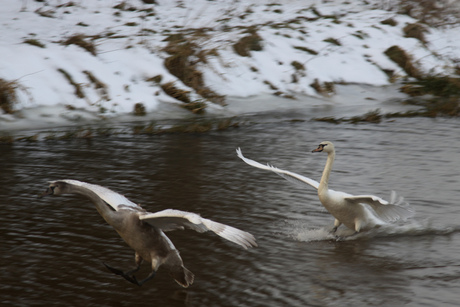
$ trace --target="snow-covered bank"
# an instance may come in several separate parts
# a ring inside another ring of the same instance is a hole
[[[40,2],[29,0],[3,0],[0,12],[0,79],[13,82],[17,88],[17,101],[13,106],[14,114],[0,114],[0,131],[89,122],[104,119],[134,120],[138,118],[130,115],[138,102],[143,105],[147,114],[143,119],[176,118],[192,116],[190,112],[177,107],[185,103],[172,97],[164,85],[172,85],[176,91],[186,91],[189,101],[207,103],[207,113],[230,116],[269,108],[259,102],[251,107],[247,102],[254,96],[272,95],[300,98],[296,100],[285,98],[286,104],[295,108],[305,106],[357,104],[352,91],[336,90],[335,94],[326,91],[333,84],[364,84],[381,87],[390,85],[392,80],[407,77],[407,72],[390,59],[384,52],[392,46],[398,46],[410,56],[414,65],[423,74],[452,74],[460,60],[459,26],[440,29],[425,26],[424,41],[406,35],[403,28],[418,21],[413,18],[384,9],[380,1],[322,1],[288,0],[269,3],[265,1],[209,1],[205,0],[183,1],[157,0],[155,4],[146,4],[141,0],[113,1],[99,0],[71,1],[51,0]],[[176,60],[186,72],[185,77],[166,64]],[[229,106],[213,102],[212,95],[225,95]],[[186,56],[178,57],[178,50],[188,50]],[[237,101],[242,97],[247,98],[244,104]],[[270,106],[275,110],[279,107],[274,103]],[[323,94],[318,93],[318,89],[326,90]],[[199,81],[189,79],[195,76]],[[374,107],[372,100],[366,100]]]

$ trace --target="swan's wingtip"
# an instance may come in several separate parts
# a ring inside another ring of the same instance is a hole
[[[242,157],[242,152],[240,147],[239,146],[236,150],[237,156]]]

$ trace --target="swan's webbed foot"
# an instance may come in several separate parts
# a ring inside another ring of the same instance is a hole
[[[154,278],[156,274],[156,271],[152,271],[146,278],[140,281],[137,281],[136,277],[134,275],[133,277],[136,282],[137,285],[140,286],[141,286],[146,282]]]
[[[127,272],[123,272],[123,271],[112,267],[103,262],[103,263],[108,270],[117,275],[119,275],[126,279],[128,281],[139,286],[141,286],[134,275],[131,275],[136,272],[140,269],[140,266],[132,270]]]
[[[136,277],[132,274],[136,272],[140,269],[140,265],[134,269],[127,272],[123,272],[122,270],[117,269],[110,266],[105,263],[103,263],[108,270],[117,275],[119,275],[126,279],[128,281],[139,286],[141,286],[146,282],[154,277],[156,273],[156,271],[152,271],[146,278],[140,281],[138,281]]]
[[[358,235],[360,233],[357,231],[356,230],[353,234],[344,236],[340,236],[336,235],[335,237],[336,241],[345,241],[347,239],[352,238]]]

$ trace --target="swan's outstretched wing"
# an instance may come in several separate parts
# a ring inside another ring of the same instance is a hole
[[[65,180],[59,180],[70,184],[83,187],[93,192],[116,211],[123,210],[140,211],[144,211],[142,207],[131,201],[124,196],[109,189],[105,187],[76,180],[67,179]]]
[[[300,184],[308,184],[318,190],[319,182],[316,181],[304,176],[288,171],[280,169],[270,165],[264,165],[260,163],[250,159],[244,157],[240,148],[239,147],[236,151],[239,158],[240,158],[246,163],[254,167],[262,169],[271,171],[275,173],[289,181],[293,183]]]
[[[415,212],[405,200],[404,202],[404,198],[397,195],[393,190],[389,202],[379,197],[372,195],[359,195],[355,196],[351,195],[344,198],[346,200],[357,203],[364,203],[372,207],[377,216],[378,217],[387,222],[391,222],[402,219],[406,219],[414,215]]]
[[[256,241],[253,235],[247,232],[242,231],[236,228],[207,219],[203,218],[197,214],[173,209],[168,209],[155,213],[149,213],[144,215],[140,215],[139,218],[144,221],[165,231],[188,228],[200,232],[212,231],[223,238],[242,246],[247,249],[249,247],[257,246]]]

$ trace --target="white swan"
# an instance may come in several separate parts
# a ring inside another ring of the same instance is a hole
[[[313,152],[326,152],[328,155],[326,164],[320,182],[311,179],[289,171],[279,169],[270,165],[264,165],[250,159],[244,157],[239,147],[237,150],[238,157],[251,166],[266,170],[272,171],[290,181],[296,183],[308,184],[318,190],[318,195],[321,202],[328,212],[335,217],[333,232],[342,224],[356,232],[369,229],[387,222],[392,222],[401,219],[405,219],[413,216],[414,212],[407,202],[404,201],[402,197],[398,197],[393,190],[389,202],[379,197],[372,195],[352,195],[342,192],[332,190],[328,188],[328,184],[331,171],[335,156],[334,144],[328,141],[323,141]]]
[[[106,221],[113,227],[129,246],[135,250],[135,260],[136,266],[132,271],[124,272],[104,264],[112,272],[139,286],[154,277],[156,272],[161,265],[168,267],[171,275],[180,286],[187,287],[193,283],[194,274],[184,267],[178,251],[164,232],[186,228],[201,232],[212,231],[218,235],[245,248],[257,246],[255,239],[253,235],[230,226],[215,222],[201,217],[194,213],[170,209],[165,210],[155,213],[150,213],[128,199],[124,196],[104,187],[75,180],[57,180],[50,183],[49,188],[40,196],[67,194],[78,194],[88,197],[95,205],[97,210]],[[151,263],[152,271],[143,281],[138,281],[133,274],[140,269],[143,260]]]

